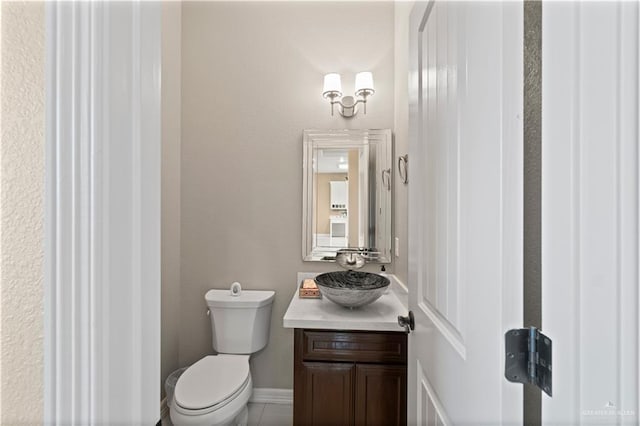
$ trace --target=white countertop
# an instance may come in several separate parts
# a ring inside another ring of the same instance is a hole
[[[406,300],[406,291],[392,275],[388,276],[391,281],[390,289],[377,300],[369,305],[354,309],[348,309],[336,304],[325,298],[319,299],[302,299],[298,297],[298,285],[305,278],[313,278],[316,274],[298,273],[298,284],[294,290],[292,299],[283,318],[283,327],[290,328],[380,331],[392,331],[401,332],[405,331],[397,324],[397,316],[402,315],[407,315]]]

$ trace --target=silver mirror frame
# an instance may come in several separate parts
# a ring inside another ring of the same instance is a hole
[[[368,260],[372,263],[389,264],[392,260],[392,224],[393,197],[392,190],[393,186],[391,181],[393,162],[393,142],[391,129],[343,130],[324,130],[310,129],[304,130],[303,139],[303,194],[302,227],[302,257],[304,261],[335,262],[335,260],[322,260],[318,255],[314,256],[313,237],[313,199],[313,163],[314,145],[327,144],[332,140],[336,142],[345,140],[345,147],[354,146],[362,146],[363,143],[357,141],[369,140],[382,141],[385,145],[385,167],[380,177],[376,176],[376,186],[388,191],[386,214],[380,230],[375,232],[385,233],[381,243],[376,249],[379,253],[374,260]]]

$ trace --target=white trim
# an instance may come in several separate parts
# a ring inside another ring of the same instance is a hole
[[[159,410],[157,392],[160,381],[160,198],[160,4],[148,2],[113,3],[85,2],[51,2],[46,5],[46,52],[45,271],[44,424],[156,424]]]
[[[637,380],[640,374],[638,303],[638,264],[640,242],[638,201],[640,197],[638,143],[640,28],[640,7],[636,2],[572,3],[548,2],[542,13],[542,295],[542,322],[544,333],[553,339],[554,362],[553,398],[542,398],[542,424],[639,424],[640,391]]]
[[[251,403],[285,404],[293,404],[293,389],[263,388],[254,388],[253,393],[249,401]]]

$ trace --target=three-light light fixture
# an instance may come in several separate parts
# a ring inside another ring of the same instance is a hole
[[[324,76],[324,80],[323,97],[329,100],[331,105],[331,114],[333,115],[334,109],[334,105],[338,104],[338,110],[343,117],[350,118],[357,114],[357,105],[363,103],[364,114],[366,114],[366,106],[367,98],[375,93],[373,82],[373,77],[371,72],[360,72],[356,74],[355,83],[355,97],[351,96],[342,96],[341,78],[339,73],[329,73]]]

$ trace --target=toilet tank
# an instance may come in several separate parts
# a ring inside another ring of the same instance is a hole
[[[212,329],[212,341],[213,347],[218,353],[231,354],[250,354],[258,351],[265,347],[269,338],[271,313],[275,291],[243,290],[239,296],[232,296],[230,290],[221,290],[213,289],[206,292],[205,299],[210,311],[210,317]]]

